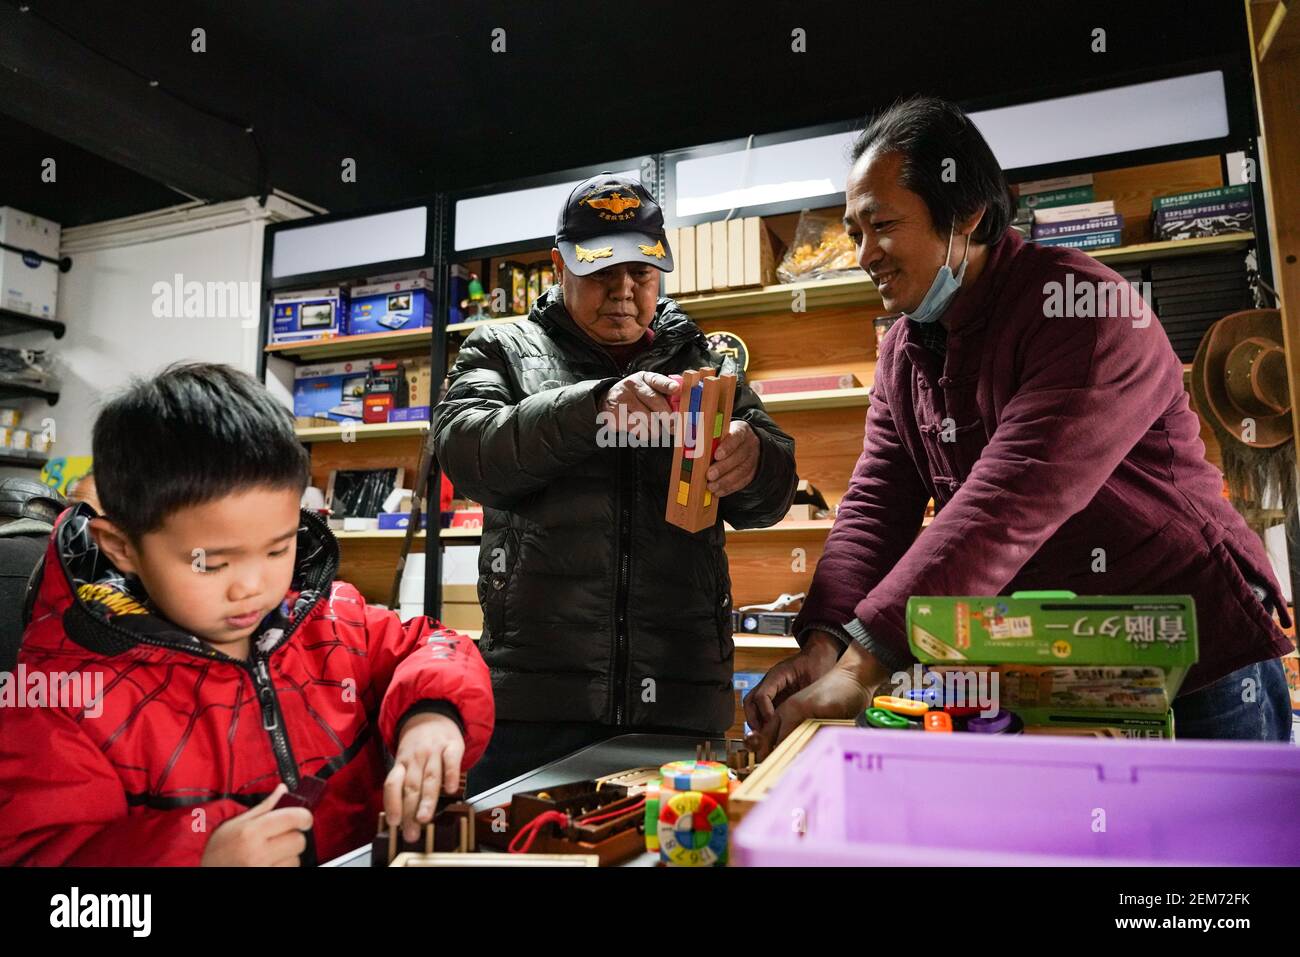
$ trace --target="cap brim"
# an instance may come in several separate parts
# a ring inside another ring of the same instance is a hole
[[[633,262],[653,266],[667,273],[674,270],[673,253],[665,239],[638,232],[621,232],[604,236],[585,239],[580,242],[559,241],[556,245],[560,252],[566,269],[576,276],[585,276],[609,266]]]

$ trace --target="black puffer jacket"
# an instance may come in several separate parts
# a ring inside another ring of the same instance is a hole
[[[538,301],[527,320],[478,328],[468,337],[451,372],[449,393],[432,414],[438,460],[460,493],[485,505],[478,589],[485,622],[480,649],[491,670],[499,720],[598,722],[628,727],[664,727],[716,733],[730,727],[734,714],[730,582],[721,523],[692,535],[664,521],[672,448],[601,448],[597,443],[597,402],[622,375],[609,355],[576,326],[553,288]],[[733,418],[746,420],[760,437],[761,460],[753,483],[721,501],[720,516],[737,528],[762,527],[779,521],[787,511],[796,485],[793,439],[776,427],[742,377],[737,387]],[[652,344],[632,362],[626,374],[644,370],[667,374],[719,363],[697,326],[668,299],[658,300]]]

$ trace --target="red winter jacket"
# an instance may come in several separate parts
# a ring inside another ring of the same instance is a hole
[[[302,775],[326,778],[325,795],[316,807],[307,860],[324,861],[372,840],[382,805],[382,783],[400,722],[415,705],[432,701],[452,704],[465,731],[465,769],[481,757],[493,729],[494,708],[488,672],[472,641],[419,617],[403,625],[393,611],[369,608],[353,586],[333,579],[339,560],[336,540],[319,518],[303,512],[293,588],[282,609],[263,622],[247,661],[226,657],[151,612],[95,545],[87,527],[95,512],[84,504],[65,512],[53,533],[32,621],[24,636],[15,685],[27,688],[25,706],[0,707],[0,864],[71,865],[197,865],[211,831],[265,798],[282,779],[293,789]],[[54,673],[76,673],[81,694],[68,685],[58,706],[39,706],[33,692]]]
[[[896,671],[913,661],[905,637],[905,608],[909,596],[998,595],[1018,590],[1059,589],[1094,595],[1192,595],[1198,608],[1199,660],[1182,685],[1186,694],[1248,664],[1283,655],[1291,645],[1248,586],[1247,578],[1259,583],[1290,623],[1262,543],[1222,496],[1222,476],[1205,458],[1198,417],[1189,407],[1182,367],[1159,322],[1142,301],[1130,303],[1127,318],[1052,317],[1049,292],[1124,281],[1103,263],[1077,250],[1026,243],[1010,228],[989,252],[982,274],[949,306],[946,357],[930,352],[912,321],[897,321],[886,336],[878,358],[864,445],[795,628],[798,635],[813,627],[849,628],[886,666]],[[918,538],[925,504],[933,496],[937,516]]]

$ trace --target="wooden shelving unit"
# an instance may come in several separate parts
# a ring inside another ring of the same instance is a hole
[[[426,421],[415,422],[358,424],[351,426],[326,426],[296,427],[295,432],[301,442],[307,443],[337,441],[346,442],[348,435],[358,441],[397,437],[422,436],[428,432],[430,424]]]
[[[810,410],[855,407],[866,407],[869,403],[869,387],[855,387],[847,389],[805,392],[782,393],[762,397],[763,404],[769,412]]]
[[[388,352],[405,351],[427,351],[431,348],[433,332],[429,326],[417,329],[339,337],[301,342],[267,344],[263,349],[266,354],[301,362],[315,362],[353,357],[366,357],[385,356]]]

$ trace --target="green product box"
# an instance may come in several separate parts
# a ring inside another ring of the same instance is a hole
[[[918,660],[935,672],[997,672],[999,705],[1021,716],[1027,733],[1077,734],[1102,737],[1173,738],[1172,701],[1198,654],[1195,604],[1190,596],[1079,596],[1067,591],[1041,591],[989,597],[912,597],[907,604],[906,625],[909,644]]]
[[[1044,192],[1025,194],[1018,197],[1017,210],[1030,210],[1051,208],[1069,205],[1089,203],[1094,201],[1094,186],[1088,185]]]

